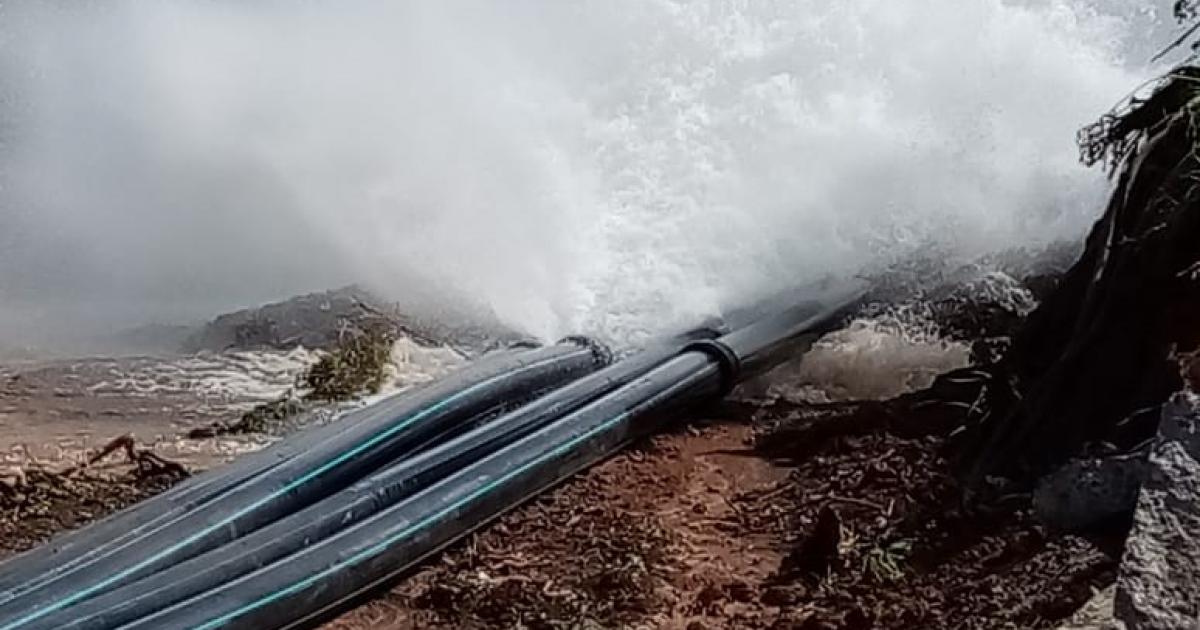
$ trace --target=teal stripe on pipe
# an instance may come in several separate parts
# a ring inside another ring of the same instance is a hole
[[[627,419],[631,414],[627,412],[611,419],[583,434],[536,458],[503,476],[488,483],[445,508],[433,514],[372,547],[364,550],[344,561],[248,604],[195,628],[195,630],[214,630],[246,614],[306,588],[333,574],[351,567],[382,552],[397,542],[419,532],[438,520],[467,504],[493,491],[501,485],[543,463],[573,449],[581,443]]]
[[[230,516],[193,534],[182,541],[151,556],[146,559],[68,597],[33,611],[14,621],[2,626],[0,630],[12,630],[76,603],[104,589],[118,581],[151,564],[164,556],[179,550],[198,539],[224,526],[270,501],[295,489],[329,471],[408,426],[442,409],[456,401],[496,382],[512,376],[512,371],[490,378],[453,395],[408,417],[407,419],[295,480],[276,492],[261,499]],[[525,365],[520,371],[526,371],[559,361],[560,356]]]

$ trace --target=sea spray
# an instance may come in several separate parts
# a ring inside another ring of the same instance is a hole
[[[624,346],[808,279],[847,274],[932,244],[969,254],[1083,233],[1108,185],[1076,162],[1073,133],[1147,76],[1142,33],[1163,19],[1107,0],[851,0],[729,1],[607,0],[500,2],[134,2],[0,4],[0,104],[4,143],[0,148],[0,322],[11,335],[44,327],[206,316],[218,310],[360,279],[416,308],[467,299],[543,338],[584,331]]]

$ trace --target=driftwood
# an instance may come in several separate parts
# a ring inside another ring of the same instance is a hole
[[[136,474],[141,477],[147,477],[163,475],[179,478],[186,478],[190,474],[184,466],[159,456],[148,450],[138,448],[135,438],[131,435],[127,434],[113,439],[87,459],[85,463],[67,468],[59,474],[65,477],[71,476],[95,465],[106,458],[117,452],[124,452],[129,462],[136,466]]]

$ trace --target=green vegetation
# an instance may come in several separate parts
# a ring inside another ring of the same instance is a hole
[[[303,402],[293,397],[289,394],[275,400],[261,404],[244,413],[238,421],[231,425],[223,426],[223,430],[214,430],[213,434],[233,434],[264,433],[272,426],[288,418],[300,414],[305,408]]]
[[[363,329],[349,332],[342,337],[335,348],[307,370],[300,378],[301,385],[310,391],[305,396],[306,400],[333,402],[348,400],[364,394],[377,393],[382,387],[396,334],[392,328],[381,323],[375,323]]]
[[[393,345],[396,339],[396,328],[385,321],[369,321],[356,326],[344,326],[336,345],[297,378],[297,389],[307,391],[302,397],[297,397],[294,391],[289,391],[277,399],[261,404],[246,412],[235,423],[218,423],[191,431],[188,436],[192,438],[201,438],[232,434],[265,433],[282,422],[307,410],[315,403],[343,402],[363,395],[377,393],[384,383]]]
[[[874,546],[865,555],[863,561],[863,573],[871,576],[875,581],[883,583],[893,582],[901,580],[905,574],[905,564],[912,551],[912,543],[901,539],[884,546]]]

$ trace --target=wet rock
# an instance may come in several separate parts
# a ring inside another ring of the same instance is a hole
[[[912,310],[935,326],[939,334],[951,340],[970,343],[976,364],[986,364],[998,359],[1007,348],[1010,339],[1037,304],[1035,294],[1023,280],[1026,268],[1003,264],[1000,260],[981,259],[971,263],[955,265],[944,260],[928,260],[922,259],[901,264],[871,279],[873,284],[872,302],[891,310]],[[1047,270],[1048,277],[1037,281],[1040,291],[1058,275]]]
[[[1022,283],[1004,272],[991,271],[969,280],[936,289],[930,296],[933,319],[944,333],[953,339],[971,342],[974,361],[978,364],[988,364],[998,359],[1008,347],[1010,339],[1037,303],[1032,294]]]
[[[1147,467],[1118,579],[1114,610],[1117,618],[1125,622],[1131,630],[1174,630],[1200,627],[1200,397],[1191,393],[1175,394],[1164,407],[1158,433],[1150,449]]]
[[[1033,506],[1040,521],[1056,530],[1076,532],[1100,525],[1116,518],[1122,518],[1133,512],[1147,465],[1148,447],[1131,453],[1102,457],[1074,459],[1039,481],[1033,494]]]

